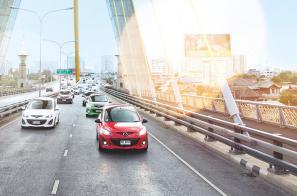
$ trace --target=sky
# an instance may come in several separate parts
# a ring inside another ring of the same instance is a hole
[[[101,56],[106,55],[114,55],[116,52],[116,44],[107,8],[105,4],[105,0],[79,0],[79,33],[80,55],[86,63],[86,68],[98,69],[101,61]],[[38,66],[39,58],[39,23],[37,17],[30,13],[19,11],[9,48],[8,53],[8,60],[17,66],[19,61],[17,55],[20,49],[22,40],[25,39],[26,47],[29,54],[28,61],[29,69],[36,70]],[[73,10],[68,11],[63,11],[48,15],[43,22],[43,39],[52,40],[61,43],[74,40],[73,26]],[[51,10],[67,8],[73,6],[73,0],[22,0],[21,7],[37,11],[41,15]],[[42,58],[44,62],[48,62],[59,65],[59,47],[49,42],[43,42],[42,47]],[[66,68],[66,64],[67,54],[70,55],[74,53],[74,44],[70,43],[63,46],[62,63],[62,68]]]
[[[295,9],[297,5],[297,0],[280,1],[276,0],[193,0],[193,5],[189,7],[190,0],[153,0],[155,3],[154,10],[149,0],[134,0],[139,24],[148,57],[152,59],[157,58],[163,53],[160,35],[161,31],[167,53],[175,64],[181,64],[183,60],[183,46],[184,34],[215,33],[231,33],[232,49],[233,54],[244,54],[247,58],[248,67],[264,69],[268,67],[284,70],[297,70],[297,57],[296,53],[297,39],[297,13]],[[86,63],[86,67],[96,70],[100,69],[101,56],[117,54],[117,49],[109,14],[104,0],[79,0],[79,22],[80,54]],[[29,69],[36,69],[39,57],[39,26],[37,18],[32,14],[20,11],[16,21],[8,52],[8,59],[13,65],[18,66],[17,55],[24,37],[26,44],[29,55],[28,59]],[[73,11],[65,11],[46,16],[43,27],[43,38],[60,42],[73,41]],[[36,10],[41,14],[54,9],[72,7],[72,0],[22,0],[21,7]],[[43,61],[58,64],[59,54],[57,46],[51,43],[43,42]],[[63,50],[65,54],[74,52],[73,44],[67,44]],[[62,55],[64,68],[67,55]],[[198,18],[201,28],[197,28],[197,18]],[[152,15],[157,16],[158,20],[158,26],[155,19]],[[50,65],[45,63],[45,67]]]

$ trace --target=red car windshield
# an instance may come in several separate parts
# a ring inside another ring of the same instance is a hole
[[[112,108],[106,111],[105,116],[104,118],[105,122],[139,122],[140,120],[138,113],[134,110],[129,108],[125,108],[117,107],[116,108]]]

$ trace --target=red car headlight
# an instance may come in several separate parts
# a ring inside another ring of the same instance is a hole
[[[106,135],[110,135],[110,131],[109,131],[105,129],[101,128],[100,130],[100,134]]]
[[[138,134],[140,136],[147,134],[147,130],[144,128],[140,130]]]

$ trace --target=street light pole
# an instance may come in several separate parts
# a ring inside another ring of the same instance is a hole
[[[43,41],[47,41],[57,45],[59,48],[59,66],[61,70],[62,66],[62,59],[61,61],[62,57],[62,50],[65,45],[69,43],[73,43],[75,41],[68,41],[61,43],[51,40],[45,40]],[[61,75],[59,75],[59,79],[60,85],[59,83],[59,88],[61,91]],[[68,83],[67,84],[68,86]]]
[[[67,54],[66,53],[67,57],[67,69],[69,69],[69,55],[73,54],[74,52],[75,54],[75,51]],[[68,84],[69,78],[69,74],[67,77],[67,86]]]
[[[58,12],[61,11],[72,10],[73,8],[73,7],[61,9],[53,10],[49,11],[42,15],[41,15],[37,12],[33,10],[20,8],[18,7],[10,6],[11,9],[17,9],[23,11],[32,13],[38,17],[39,21],[40,30],[39,33],[39,47],[40,52],[39,57],[39,96],[41,96],[41,80],[42,62],[42,30],[43,22],[46,17],[47,16],[52,13]]]
[[[42,64],[42,28],[43,22],[42,18],[39,17],[40,21],[40,33],[39,40],[40,38],[39,43],[40,41],[39,45],[40,44],[39,48],[40,50],[39,55],[40,53],[39,61],[40,59],[39,66],[39,89],[38,87],[39,91],[39,98],[41,95],[41,80],[42,82],[41,78]]]

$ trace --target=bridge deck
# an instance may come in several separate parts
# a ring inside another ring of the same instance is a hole
[[[55,129],[30,129],[20,130],[20,118],[8,125],[0,128],[0,195],[49,195],[53,188],[57,187],[57,195],[220,195],[216,191],[179,160],[160,143],[160,141],[221,190],[228,195],[289,195],[289,193],[280,189],[258,177],[248,177],[247,171],[226,160],[190,139],[183,136],[151,118],[147,116],[143,116],[150,121],[146,125],[149,131],[159,140],[149,137],[149,149],[147,153],[119,152],[98,153],[95,135],[95,127],[94,118],[85,118],[85,108],[81,106],[81,97],[77,95],[72,105],[61,105],[61,122]],[[65,149],[68,152],[65,157]]]

